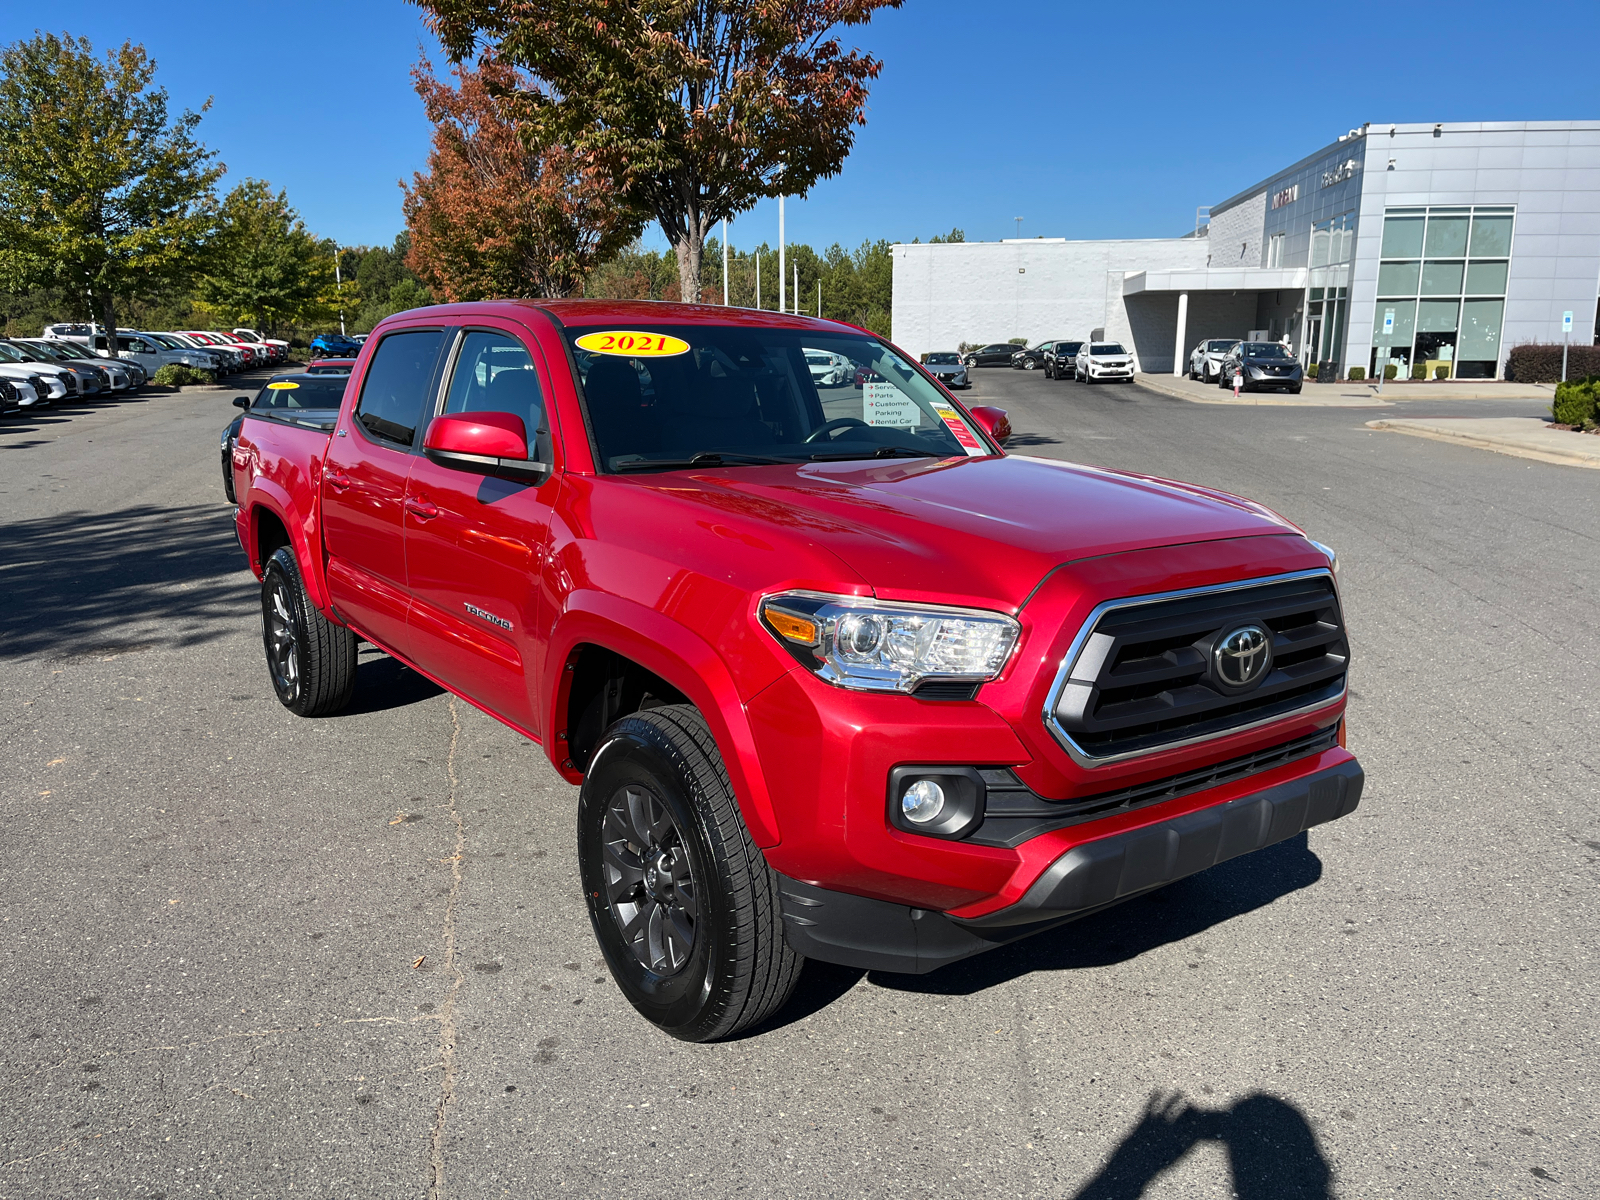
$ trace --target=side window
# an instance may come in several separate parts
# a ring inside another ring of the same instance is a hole
[[[408,448],[411,444],[429,392],[439,351],[444,335],[442,330],[421,330],[396,333],[385,337],[377,349],[363,382],[361,396],[355,411],[364,431],[378,439]]]
[[[540,451],[544,440],[539,435],[543,425],[543,400],[536,370],[527,350],[516,338],[503,333],[470,329],[464,333],[445,404],[444,413],[499,412],[514,415],[522,419],[531,454],[542,461],[549,461]]]

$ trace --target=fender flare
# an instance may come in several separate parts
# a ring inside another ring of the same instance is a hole
[[[260,561],[258,540],[259,514],[263,509],[275,516],[287,531],[309,598],[324,615],[342,625],[333,614],[324,574],[320,538],[314,512],[301,512],[290,494],[275,481],[258,476],[251,481],[247,523],[249,542],[246,548],[253,571],[259,575],[264,566]]]
[[[655,610],[617,596],[586,589],[569,594],[565,611],[553,627],[546,661],[552,668],[545,689],[542,728],[553,731],[546,741],[547,752],[556,768],[573,783],[582,779],[565,757],[567,671],[574,649],[581,644],[596,644],[637,662],[680,690],[702,713],[720,750],[745,823],[758,847],[768,849],[780,843],[779,823],[764,777],[741,693],[726,665],[710,644]]]

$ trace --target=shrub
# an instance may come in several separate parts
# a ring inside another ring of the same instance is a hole
[[[1508,355],[1505,374],[1507,380],[1525,383],[1556,383],[1561,379],[1562,347],[1561,343],[1530,343],[1512,347]],[[1568,347],[1568,380],[1580,379],[1600,374],[1600,346],[1574,344]]]
[[[1398,376],[1398,365],[1391,363],[1384,366],[1383,376],[1385,380],[1395,380]]]
[[[1348,380],[1354,382],[1363,381],[1366,377],[1366,369],[1362,367],[1351,367],[1348,372]]]
[[[1581,380],[1558,384],[1552,409],[1552,417],[1556,422],[1580,428],[1600,418],[1600,377],[1590,376]]]
[[[159,367],[150,381],[160,386],[182,387],[186,385],[215,383],[216,379],[215,372],[195,369],[182,364],[168,364]]]
[[[1449,365],[1442,364],[1435,367],[1434,372],[1434,378],[1437,380],[1444,380],[1450,378],[1450,369]]]
[[[1023,347],[1027,347],[1027,339],[1020,337],[1015,337],[1008,339],[1008,344],[1016,345]]]
[[[1319,370],[1319,364],[1314,362],[1307,365],[1305,372],[1307,378],[1314,379],[1318,378]]]
[[[1425,363],[1418,362],[1412,365],[1409,377],[1413,380],[1424,380],[1427,376],[1427,369]]]

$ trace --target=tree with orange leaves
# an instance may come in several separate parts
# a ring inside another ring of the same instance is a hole
[[[566,146],[605,172],[630,210],[658,222],[676,252],[682,296],[701,295],[701,262],[706,236],[717,221],[747,210],[763,197],[805,194],[817,180],[839,173],[864,115],[868,84],[882,69],[879,59],[839,44],[838,28],[866,24],[879,8],[897,8],[903,0],[494,0],[417,0],[454,61],[464,62],[486,43],[496,56],[529,72],[533,86],[526,89],[527,125],[536,144]]]
[[[413,70],[416,88],[435,127],[427,166],[405,190],[404,210],[412,242],[406,264],[438,294],[449,301],[503,297],[558,298],[578,292],[584,275],[637,237],[644,223],[618,202],[608,176],[563,146],[540,143],[517,117],[531,86],[515,68],[487,57],[476,70],[456,67],[457,88],[436,78],[426,61]]]

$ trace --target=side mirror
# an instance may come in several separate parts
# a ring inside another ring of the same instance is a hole
[[[524,482],[541,482],[549,470],[549,465],[530,460],[526,426],[522,419],[512,414],[497,412],[472,412],[440,415],[430,423],[424,438],[424,453],[432,461],[441,466],[466,472]]]
[[[239,396],[234,398],[231,402],[233,406],[242,410],[248,410],[252,402],[251,398],[247,396]]]
[[[972,416],[992,439],[1003,447],[1012,435],[1012,428],[1005,410],[992,406],[974,406],[969,410]]]

